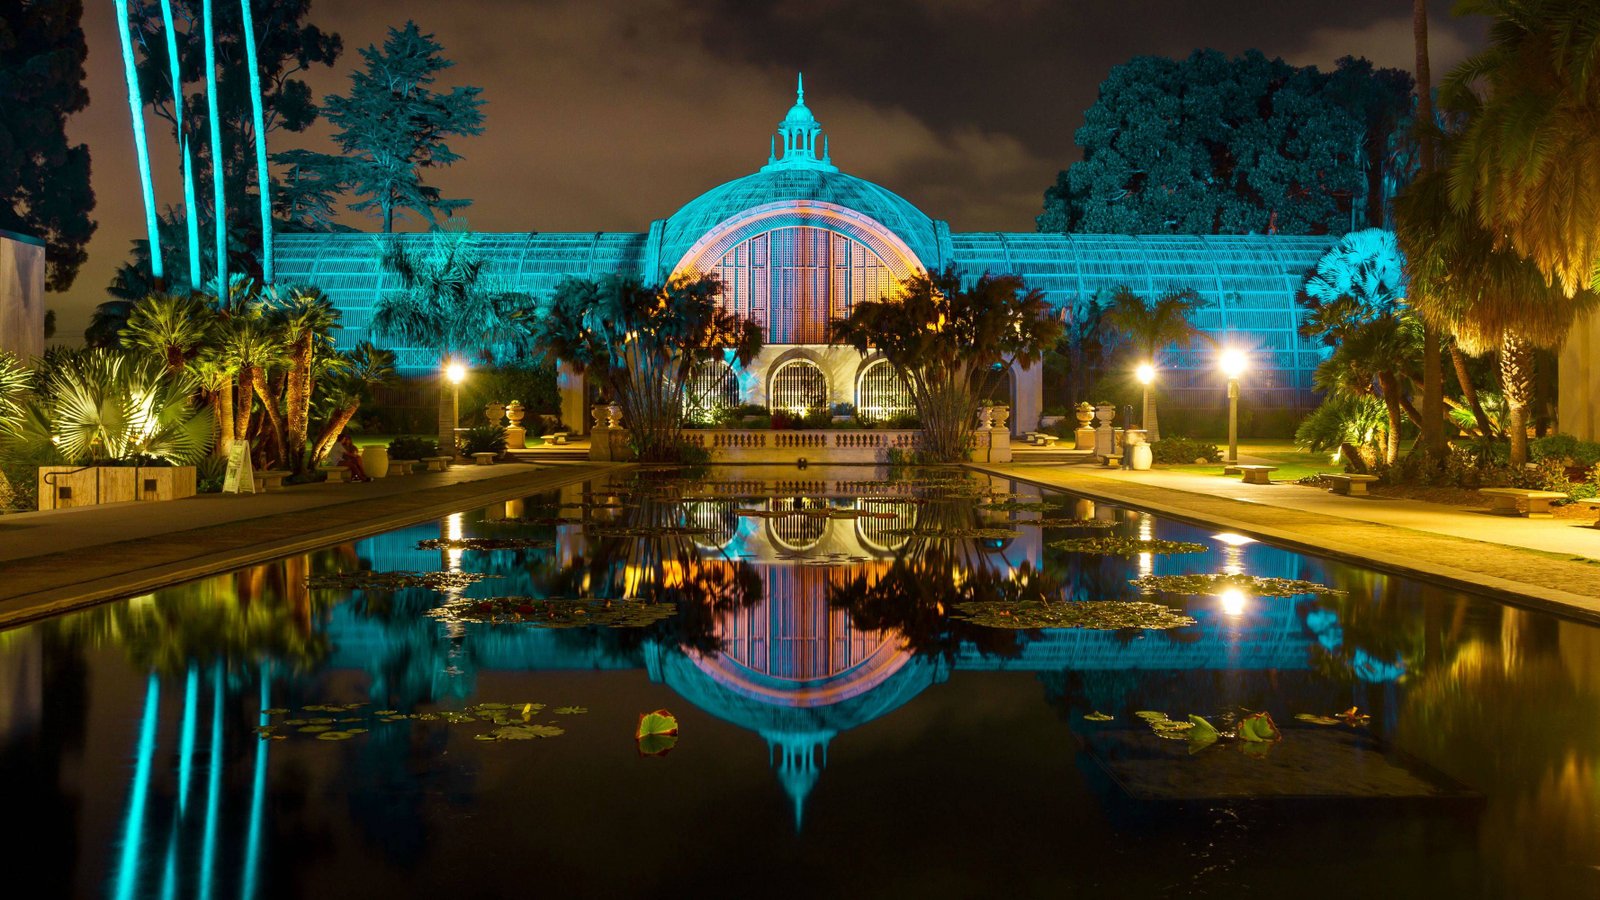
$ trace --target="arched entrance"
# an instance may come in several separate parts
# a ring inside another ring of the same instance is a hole
[[[810,359],[796,358],[781,363],[773,370],[768,394],[770,408],[774,411],[782,411],[802,415],[811,410],[827,405],[828,390],[826,377],[820,367]]]

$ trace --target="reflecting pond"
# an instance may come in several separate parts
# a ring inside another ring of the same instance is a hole
[[[0,777],[14,830],[0,858],[39,883],[32,896],[233,897],[557,894],[565,896],[1196,896],[1262,890],[1305,896],[1597,896],[1600,888],[1600,628],[1142,513],[958,470],[754,469],[633,470],[0,633]],[[677,734],[637,735],[646,712],[669,710]]]

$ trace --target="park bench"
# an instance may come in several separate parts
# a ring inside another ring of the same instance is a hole
[[[1552,491],[1510,488],[1487,488],[1478,490],[1480,494],[1488,496],[1494,501],[1490,512],[1498,515],[1515,516],[1523,516],[1531,518],[1551,518],[1550,501],[1567,499],[1568,494]]]
[[[483,466],[492,465],[497,455],[492,452],[481,452],[471,454],[473,460],[476,465]]]
[[[324,465],[318,467],[318,471],[325,474],[328,482],[335,483],[343,483],[349,481],[349,468],[342,466],[328,466]]]
[[[568,438],[571,432],[563,431],[548,434],[544,436],[544,440],[550,444],[559,445],[564,445],[568,443]]]
[[[1052,447],[1061,439],[1057,436],[1043,433],[1038,434],[1038,444],[1046,448]]]
[[[1600,514],[1600,498],[1590,498],[1588,499],[1582,499],[1575,501],[1576,503],[1590,508]],[[1598,517],[1593,527],[1600,529],[1600,517]]]
[[[449,464],[452,458],[447,456],[437,456],[435,457],[424,457],[421,461],[426,464],[428,471],[432,471],[443,472],[448,470]]]
[[[282,470],[263,470],[254,473],[254,485],[257,492],[277,492],[283,490],[284,479],[292,473]]]
[[[1247,484],[1267,485],[1271,484],[1270,473],[1277,470],[1277,466],[1235,464],[1229,468],[1243,475],[1242,483]]]
[[[411,474],[415,465],[419,462],[419,460],[399,459],[391,459],[389,461],[389,466],[387,474],[390,476],[407,475]]]
[[[1123,457],[1123,454],[1113,454],[1102,457],[1102,466],[1106,468],[1120,468]]]
[[[1331,482],[1330,492],[1350,496],[1367,496],[1367,485],[1379,480],[1377,476],[1358,474],[1330,474],[1322,476]]]

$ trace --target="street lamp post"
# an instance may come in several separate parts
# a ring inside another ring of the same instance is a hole
[[[1136,377],[1143,387],[1142,417],[1141,424],[1146,432],[1146,441],[1153,443],[1159,440],[1159,428],[1155,409],[1151,401],[1150,391],[1156,372],[1155,367],[1150,363],[1141,363],[1136,370]]]
[[[439,423],[439,453],[453,458],[457,456],[456,430],[459,425],[459,388],[466,376],[466,366],[461,362],[448,359],[441,372],[440,410]],[[448,382],[448,391],[444,388]]]
[[[1228,349],[1223,352],[1220,362],[1222,370],[1228,379],[1229,422],[1228,435],[1228,462],[1235,465],[1238,461],[1237,426],[1238,420],[1239,379],[1246,369],[1246,359],[1242,352],[1236,349]]]

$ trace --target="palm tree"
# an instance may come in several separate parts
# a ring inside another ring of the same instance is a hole
[[[1475,214],[1478,222],[1494,236],[1497,249],[1509,248],[1531,261],[1544,276],[1557,282],[1568,297],[1595,283],[1600,246],[1600,160],[1600,49],[1594,0],[1462,0],[1457,13],[1492,16],[1488,48],[1458,65],[1447,78],[1441,100],[1470,116],[1450,159],[1452,206]]]
[[[1332,353],[1317,368],[1313,377],[1314,386],[1319,390],[1353,398],[1376,397],[1383,402],[1387,416],[1383,454],[1384,462],[1393,466],[1398,460],[1403,417],[1418,418],[1418,413],[1401,388],[1403,374],[1398,365],[1399,361],[1418,359],[1422,338],[1420,321],[1408,316],[1385,315],[1344,326]]]
[[[1150,365],[1159,366],[1159,353],[1170,348],[1187,349],[1207,337],[1189,318],[1205,302],[1193,288],[1169,291],[1151,303],[1124,285],[1114,289],[1102,320],[1129,341]],[[1155,399],[1146,390],[1141,420],[1151,441],[1160,440]]]
[[[219,299],[226,295],[226,287],[230,284],[227,259],[227,218],[221,125],[220,101],[216,76],[215,39],[213,19],[213,0],[203,0],[202,18],[205,47],[205,66],[207,87],[213,193],[213,215],[215,231],[215,284],[219,286]],[[245,414],[248,418],[249,403],[245,403]]]
[[[32,387],[32,375],[10,351],[0,350],[0,432],[4,432],[12,428],[22,417],[27,398]]]
[[[131,24],[127,0],[114,0],[118,19],[118,31],[122,52],[127,95],[131,115],[136,156],[144,202],[147,231],[151,249],[151,272],[157,282],[164,281],[164,273],[156,205],[144,119],[143,101],[139,85],[130,28]]]
[[[1512,463],[1523,464],[1527,458],[1527,411],[1531,401],[1533,347],[1559,347],[1579,313],[1600,303],[1600,295],[1583,288],[1569,295],[1558,285],[1552,285],[1535,263],[1508,248],[1500,249],[1492,232],[1480,226],[1470,211],[1459,209],[1452,202],[1452,188],[1443,171],[1417,178],[1395,204],[1400,238],[1407,254],[1414,291],[1412,301],[1418,314],[1453,335],[1467,352],[1499,351],[1500,372],[1507,413]]]
[[[390,351],[377,348],[369,342],[361,341],[351,350],[339,355],[344,365],[331,381],[328,393],[335,406],[327,424],[315,443],[312,458],[314,465],[324,459],[365,398],[376,387],[392,385],[398,380],[395,368],[395,355]]]
[[[202,350],[211,338],[216,316],[211,309],[193,295],[160,293],[151,295],[133,304],[125,325],[120,332],[120,345],[131,350],[141,351],[160,361],[165,368],[174,372],[182,371]]]
[[[273,228],[271,216],[271,183],[266,142],[267,136],[264,118],[262,89],[250,0],[241,0],[242,30],[246,51],[253,115],[258,191],[262,230],[262,262],[264,283],[269,287],[274,283],[273,264]]]
[[[219,309],[218,348],[230,367],[237,371],[236,395],[234,399],[234,440],[248,440],[255,398],[263,389],[257,385],[262,381],[264,372],[280,358],[282,345],[278,331],[265,315],[265,306],[247,283],[241,278],[235,280],[229,297]]]
[[[397,239],[389,236],[380,247],[380,262],[384,269],[398,276],[402,290],[381,295],[371,317],[374,332],[404,340],[412,345],[435,351],[440,355],[439,396],[440,453],[453,453],[455,438],[452,393],[445,381],[444,370],[449,363],[490,352],[494,346],[512,338],[516,324],[533,303],[526,294],[502,289],[486,272],[484,259],[474,235],[460,225],[433,233],[425,249],[413,250]]]
[[[202,276],[198,221],[194,187],[193,156],[183,124],[184,99],[181,74],[181,65],[172,11],[171,0],[160,0],[169,66],[169,75],[173,97],[172,111],[174,128],[178,136],[184,183],[185,213],[188,251],[189,282],[191,290],[196,289],[202,284]]]
[[[1435,162],[1435,120],[1433,109],[1428,37],[1426,0],[1413,0],[1413,30],[1415,50],[1418,101],[1416,123],[1420,172],[1425,175],[1433,170]],[[1417,422],[1425,443],[1436,459],[1441,458],[1445,450],[1442,365],[1438,329],[1425,321],[1423,327],[1422,365],[1423,369],[1423,419]],[[1458,376],[1461,370],[1458,359]]]
[[[190,402],[190,387],[181,374],[169,374],[156,360],[135,358],[114,351],[91,350],[70,358],[50,373],[46,392],[52,441],[66,458],[76,463],[150,456],[181,464],[193,463],[205,455],[213,440],[213,418]]]
[[[330,332],[337,327],[340,313],[319,289],[307,287],[294,287],[287,291],[286,300],[274,311],[288,348],[288,367],[285,395],[286,417],[286,449],[293,472],[303,471],[315,368],[318,357],[327,357],[331,348]]]

